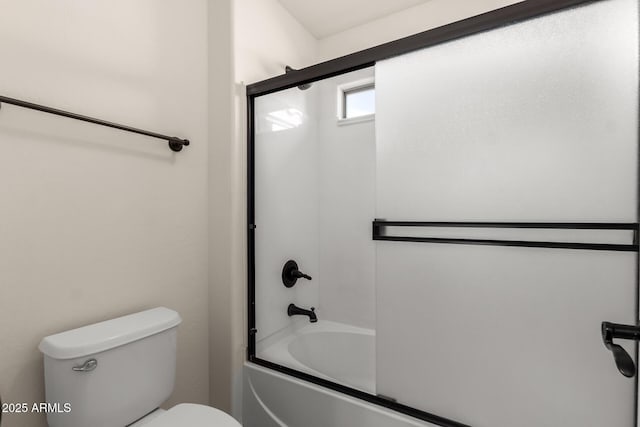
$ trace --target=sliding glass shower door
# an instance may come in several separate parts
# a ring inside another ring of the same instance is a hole
[[[377,391],[408,405],[474,426],[567,427],[633,426],[636,382],[619,374],[600,336],[600,323],[605,320],[636,325],[637,255],[632,252],[638,200],[638,6],[634,0],[612,0],[591,4],[376,63],[377,215],[382,232],[376,246],[377,346]],[[633,343],[623,344],[629,354],[636,355]],[[592,230],[575,223],[591,223]]]

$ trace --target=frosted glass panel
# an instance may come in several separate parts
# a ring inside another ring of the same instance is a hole
[[[608,0],[523,22],[381,62],[376,65],[376,217],[392,221],[637,222],[638,47],[637,1]],[[637,258],[635,253],[395,242],[376,242],[376,270],[377,328],[376,346],[377,392],[405,404],[477,427],[602,426],[633,426],[635,382],[620,375],[599,334],[601,320],[635,324]],[[562,233],[548,229],[542,239],[563,240]],[[633,345],[622,343],[632,355]]]
[[[448,43],[378,63],[376,67],[377,213],[379,218],[400,220],[595,221],[605,220],[636,221],[637,116],[638,112],[637,6],[634,0],[609,0],[566,11]]]
[[[412,406],[476,427],[529,427],[552,426],[577,427],[632,427],[635,382],[618,373],[610,352],[605,349],[600,336],[600,321],[611,319],[618,323],[634,324],[635,300],[635,254],[589,251],[389,242],[380,242],[377,247],[377,392]],[[633,343],[619,341],[633,355]]]

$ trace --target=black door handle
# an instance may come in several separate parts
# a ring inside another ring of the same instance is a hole
[[[631,357],[620,345],[613,343],[613,338],[636,340],[640,340],[640,327],[636,326],[617,324],[609,322],[602,322],[601,329],[602,337],[605,347],[613,353],[614,360],[619,371],[626,377],[634,377],[636,373],[636,367]]]

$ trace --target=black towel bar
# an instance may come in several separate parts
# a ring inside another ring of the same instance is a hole
[[[39,111],[99,125],[139,134],[167,141],[170,149],[175,152],[181,151],[183,147],[190,145],[190,141],[188,140],[139,129],[128,126],[102,120],[45,106],[0,95],[0,104],[5,103],[25,108]]]

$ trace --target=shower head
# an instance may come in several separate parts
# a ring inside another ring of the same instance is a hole
[[[298,87],[299,90],[305,90],[309,89],[312,85],[312,83],[308,83],[300,85]],[[287,65],[285,67],[285,73],[288,73],[294,71],[298,71]]]

